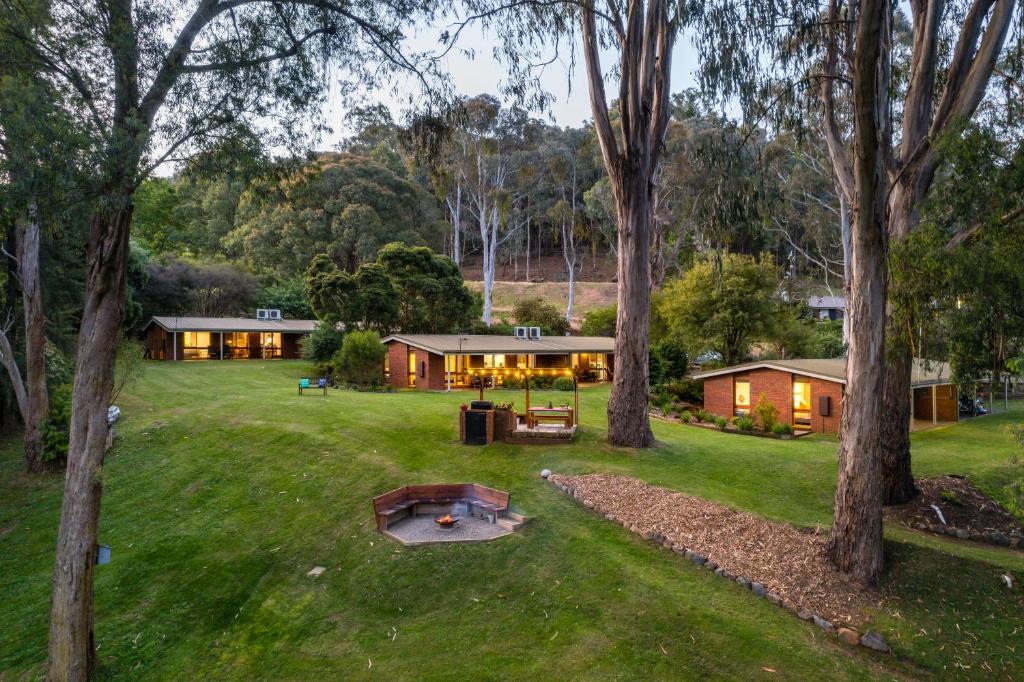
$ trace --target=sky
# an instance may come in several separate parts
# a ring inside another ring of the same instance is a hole
[[[457,45],[458,49],[450,51],[443,63],[458,93],[467,96],[490,94],[500,97],[500,88],[506,72],[505,67],[496,61],[491,54],[494,39],[484,34],[478,25],[471,25],[464,30]],[[570,83],[570,54],[563,54],[558,61],[547,66],[541,77],[542,87],[554,96],[551,109],[542,116],[561,126],[579,126],[591,118],[587,80],[583,71],[581,46],[577,43],[573,47],[576,64]],[[673,53],[672,76],[672,91],[677,92],[696,85],[695,73],[697,62],[691,42],[684,36],[679,36]],[[336,93],[331,93],[325,115],[328,125],[334,129],[334,133],[326,136],[319,147],[331,148],[353,132],[345,123],[346,107]],[[408,47],[413,51],[429,51],[437,49],[437,38],[445,27],[439,25],[422,27],[408,39]],[[382,92],[368,95],[366,103],[385,103],[398,121],[401,117],[403,98]],[[616,62],[618,56],[613,52],[604,52],[602,56],[602,65],[607,72]],[[618,88],[613,84],[608,90],[608,95],[613,97]],[[473,59],[464,55],[468,51],[474,53]]]

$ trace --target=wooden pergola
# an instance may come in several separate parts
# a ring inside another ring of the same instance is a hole
[[[484,384],[483,380],[486,376],[490,376],[496,381],[498,377],[513,377],[524,381],[525,399],[525,414],[529,415],[530,407],[530,377],[535,376],[572,377],[573,382],[573,427],[578,425],[579,404],[578,379],[575,371],[571,368],[489,368],[484,370],[477,369],[473,371],[473,375],[479,379],[479,399],[484,401]]]

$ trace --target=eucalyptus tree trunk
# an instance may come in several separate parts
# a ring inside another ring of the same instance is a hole
[[[94,215],[91,224],[86,264],[86,293],[77,349],[77,363],[73,391],[68,463],[52,585],[48,680],[85,680],[91,678],[95,665],[93,587],[102,484],[101,474],[108,434],[107,411],[112,388],[116,345],[124,310],[125,286],[130,224],[133,210],[129,190],[106,195],[110,206]]]
[[[670,15],[667,0],[630,0],[624,3],[608,2],[601,20],[610,23],[620,50],[618,135],[611,124],[600,59],[601,41],[596,22],[597,15],[592,0],[581,5],[581,28],[594,124],[616,206],[618,235],[617,264],[618,280],[614,378],[607,411],[609,443],[634,447],[650,447],[654,442],[648,415],[648,362],[651,289],[650,250],[654,186],[668,122],[672,48],[678,31],[678,17]]]
[[[850,285],[852,248],[851,219],[849,202],[843,192],[837,188],[840,206],[840,222],[843,258],[843,285],[844,297],[849,298],[850,292]],[[848,345],[850,333],[850,323],[848,313],[844,310],[842,335],[843,343]]]
[[[462,187],[460,178],[456,183],[453,197],[450,193],[446,200],[448,205],[450,217],[452,225],[452,259],[456,265],[461,265],[462,248],[461,241],[461,227]]]
[[[43,429],[49,414],[49,400],[46,381],[45,339],[45,324],[40,267],[40,227],[36,203],[31,200],[27,215],[18,221],[17,255],[19,276],[22,291],[26,336],[26,368],[25,385],[26,399],[24,443],[26,464],[29,472],[38,473],[45,469]]]
[[[889,4],[884,0],[862,0],[856,26],[857,48],[853,60],[854,160],[852,177],[855,201],[852,231],[852,262],[850,302],[851,329],[839,451],[839,472],[833,524],[829,545],[830,555],[838,568],[853,579],[866,584],[876,584],[883,568],[882,511],[879,424],[882,406],[878,398],[884,389],[885,333],[885,312],[887,289],[886,232],[886,205],[887,187],[883,136],[888,109]]]

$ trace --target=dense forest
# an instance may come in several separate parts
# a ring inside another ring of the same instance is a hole
[[[187,312],[210,315],[247,313],[254,305],[282,307],[289,315],[309,314],[296,295],[313,257],[325,253],[338,268],[352,274],[389,242],[428,247],[453,259],[467,279],[484,282],[483,319],[490,323],[488,298],[499,264],[510,279],[538,280],[538,262],[545,263],[544,275],[568,282],[614,276],[602,265],[615,258],[615,210],[592,127],[558,128],[484,94],[462,101],[459,115],[441,130],[432,130],[429,148],[423,142],[425,121],[397,124],[385,107],[374,107],[353,111],[349,122],[358,130],[336,150],[300,158],[271,158],[267,152],[254,149],[225,169],[207,159],[194,159],[172,176],[148,179],[139,189],[132,230],[135,252],[149,278],[137,296],[146,312]],[[842,268],[839,203],[821,147],[811,138],[751,131],[700,105],[694,92],[675,95],[664,166],[659,177],[652,287],[659,288],[666,278],[680,274],[695,257],[722,250],[753,255],[770,254],[784,269],[788,282],[816,290],[841,290]],[[212,287],[232,292],[221,300],[211,293]],[[572,300],[565,314],[572,317]]]

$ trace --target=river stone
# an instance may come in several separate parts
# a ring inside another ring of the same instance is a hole
[[[326,570],[326,568],[321,566],[314,566],[306,575],[314,578],[318,577],[323,574]]]
[[[816,615],[811,617],[815,625],[816,625],[821,629],[827,632],[831,632],[834,628],[832,623]]]
[[[702,555],[694,553],[690,558],[695,564],[700,565],[704,565],[708,559]]]
[[[861,645],[874,650],[884,652],[889,652],[889,647],[885,639],[879,633],[872,631],[870,631],[861,637],[860,642]]]
[[[751,589],[755,595],[759,597],[763,597],[766,595],[767,591],[764,585],[758,582],[753,582],[751,585]]]
[[[771,603],[777,605],[782,605],[782,599],[779,595],[774,593],[768,592],[766,595],[766,599]]]
[[[736,579],[737,584],[744,588],[749,589],[751,585],[750,580],[745,577],[741,576]]]
[[[814,614],[810,611],[805,609],[798,612],[798,617],[802,620],[806,621],[810,621],[814,618]]]
[[[838,631],[838,636],[840,640],[849,645],[856,646],[860,640],[859,633],[855,630],[841,626]]]
[[[1009,535],[1001,532],[992,532],[988,534],[987,538],[991,543],[1002,546],[1008,547],[1010,543]]]
[[[552,472],[548,469],[543,469],[540,473],[541,477],[545,479],[549,478]]]
[[[718,572],[718,566],[715,562],[711,561],[707,561],[704,565],[705,568],[716,573]]]
[[[725,574],[725,570],[721,567],[717,567],[714,571],[715,575],[722,576]]]
[[[967,539],[971,533],[965,529],[956,529],[956,537],[960,539]]]

